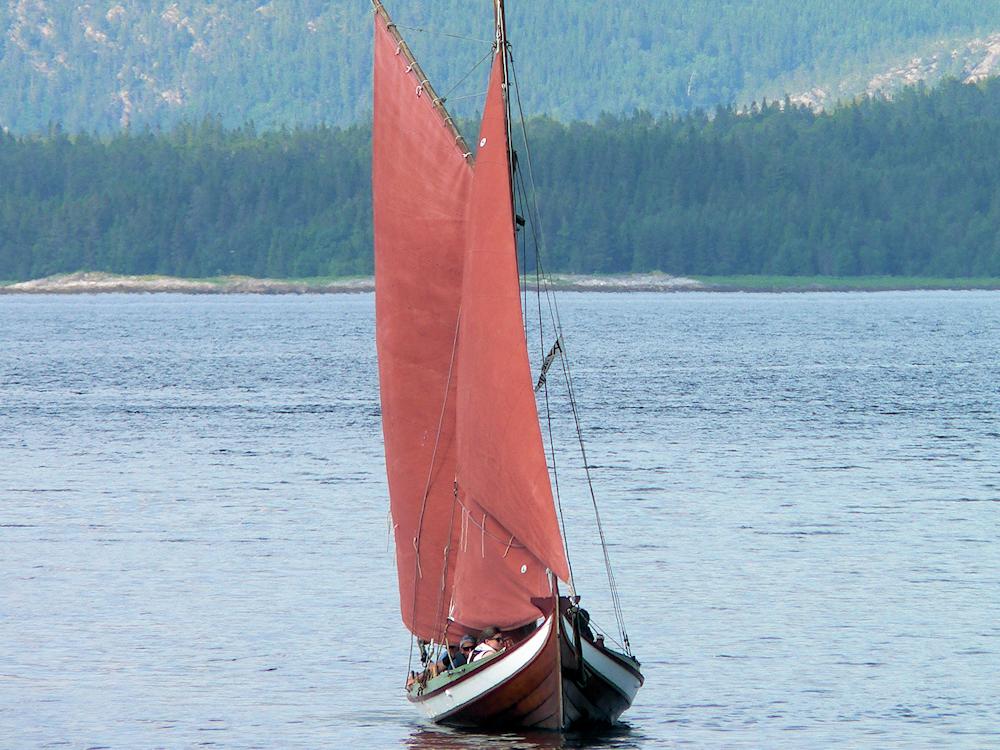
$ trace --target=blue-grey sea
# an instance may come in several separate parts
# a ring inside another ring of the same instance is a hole
[[[1000,732],[1000,294],[987,292],[783,294],[564,294],[560,301],[586,444],[631,642],[647,679],[622,727],[601,736],[482,736],[437,729],[423,722],[403,697],[410,637],[400,623],[382,453],[371,296],[0,296],[0,748],[635,748],[998,748]],[[551,376],[560,488],[578,587],[596,620],[613,632],[603,567],[565,401]]]

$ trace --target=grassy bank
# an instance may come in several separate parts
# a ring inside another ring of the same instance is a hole
[[[1000,289],[1000,278],[993,277],[973,278],[959,278],[872,276],[845,277],[839,276],[747,276],[701,276],[693,277],[711,290],[724,291],[773,292],[834,291],[942,290]]]

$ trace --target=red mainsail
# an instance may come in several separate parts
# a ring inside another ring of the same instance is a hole
[[[464,630],[495,625],[506,629],[530,622],[541,614],[530,599],[552,594],[548,572],[567,580],[568,569],[553,503],[522,324],[512,201],[503,46],[495,53],[475,164],[466,159],[444,112],[379,5],[376,15],[373,186],[376,268],[376,319],[383,422],[403,621],[411,631],[425,639],[455,638]]]
[[[445,561],[445,551],[452,536],[456,450],[454,358],[466,233],[466,215],[473,174],[460,142],[445,120],[398,35],[394,34],[384,13],[375,13],[374,56],[373,197],[376,292],[376,331],[385,453],[394,530],[402,619],[411,632],[427,640],[441,636],[454,574]]]

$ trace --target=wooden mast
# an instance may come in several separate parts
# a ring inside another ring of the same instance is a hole
[[[503,76],[503,93],[505,113],[506,143],[508,160],[511,207],[511,213],[515,220],[513,228],[516,237],[516,210],[514,197],[515,181],[515,159],[511,136],[511,109],[506,20],[504,0],[494,0],[496,17],[496,39],[497,49],[501,57]],[[548,574],[552,601],[552,618],[553,624],[549,652],[552,656],[551,674],[556,678],[552,682],[555,694],[556,710],[553,726],[547,727],[559,730],[565,729],[565,716],[561,651],[562,629],[559,596],[558,577],[550,570]]]
[[[501,56],[503,76],[503,92],[505,112],[506,141],[507,145],[510,183],[510,194],[512,209],[512,214],[516,217],[514,197],[515,174],[514,153],[511,138],[512,129],[511,124],[511,110],[508,59],[508,46],[504,0],[494,0],[494,4],[496,23],[496,39],[497,49]],[[517,230],[515,221],[515,236]]]

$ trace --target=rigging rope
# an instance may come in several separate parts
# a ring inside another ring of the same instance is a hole
[[[543,285],[552,323],[559,341],[563,342],[561,361],[588,487],[593,506],[612,599],[612,606],[626,652],[631,653],[616,580],[612,567],[585,448],[576,397],[557,303],[552,292],[551,282],[541,265],[541,232],[536,185],[533,172],[533,166],[518,82],[512,54],[508,54],[528,168],[528,175],[532,188],[531,197],[534,214],[531,230],[536,250],[536,290],[541,307],[541,292]],[[549,414],[548,387],[544,388],[551,443],[551,418]],[[544,335],[541,346],[544,352]],[[553,472],[555,467],[553,451]],[[560,517],[562,512],[560,504]]]
[[[469,521],[481,531],[484,537],[488,537],[507,546],[508,550],[512,547],[518,549],[528,549],[525,545],[512,536],[499,536],[486,528],[486,518],[492,518],[495,524],[504,530],[505,534],[509,534],[506,528],[493,516],[483,511],[483,523],[478,522],[472,514],[471,509],[459,500],[456,494],[456,502],[462,508],[464,517],[463,523],[467,528]]]
[[[474,98],[481,98],[488,94],[488,91],[485,91],[456,97],[449,98],[451,102],[460,101],[465,99]],[[446,97],[440,101],[444,101],[448,98]]]
[[[463,83],[488,59],[493,55],[493,48],[491,47],[490,51],[477,62],[463,77],[446,92],[442,98],[442,101],[446,100],[451,93],[452,93]]]
[[[514,197],[515,225],[515,242],[520,244],[521,258],[518,280],[520,287],[520,297],[522,317],[526,348],[528,347],[528,320],[527,299],[528,295],[527,280],[527,240],[526,233],[519,231],[517,217],[525,213],[523,192],[513,188]],[[515,178],[520,178],[519,169],[515,159],[513,167]]]
[[[422,535],[423,523],[432,482],[437,453],[440,442],[448,400],[456,356],[461,317],[461,305],[456,314],[456,323],[451,358],[439,421],[418,519],[416,535],[413,541],[415,557],[413,594],[411,604],[411,617],[415,627],[416,621],[417,584],[422,575],[420,567],[420,542]],[[413,634],[411,630],[410,660],[407,671],[409,675],[412,657]]]
[[[444,601],[444,594],[447,587],[448,567],[455,522],[456,505],[458,504],[458,484],[456,479],[453,485],[453,501],[449,525],[449,531],[448,540],[444,550],[444,557],[442,569],[441,583],[438,596],[437,617],[438,621],[442,620]],[[445,621],[445,625],[442,634],[442,642],[447,644],[447,635],[450,624],[450,619]],[[453,606],[454,595],[452,595],[452,601],[448,604]]]
[[[495,43],[494,39],[487,40],[448,32],[443,32],[425,28],[408,26],[396,23],[396,28],[439,36],[493,45]]]
[[[547,383],[541,379],[539,387],[543,389],[544,396],[549,450],[552,469],[553,486],[562,534],[564,549],[569,575],[568,585],[572,596],[576,596],[575,581],[570,552],[564,511],[562,505],[552,424],[551,410]],[[514,192],[527,213],[528,206],[524,202],[528,193],[525,187],[523,175],[521,169],[514,169],[516,184],[519,189]],[[523,315],[526,341],[528,335],[527,316],[527,282],[526,259],[521,262],[525,272]],[[535,223],[533,220],[530,224],[536,261],[536,291],[540,288],[538,277],[538,244],[535,232]],[[544,329],[540,298],[538,297],[538,310],[540,351],[544,351]],[[522,245],[526,252],[527,240],[525,236]]]

